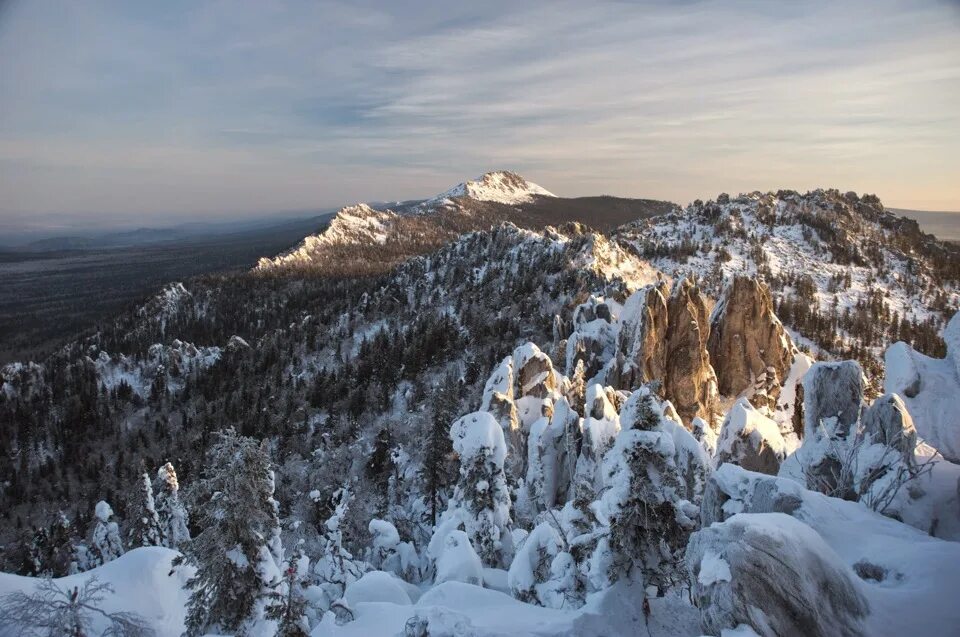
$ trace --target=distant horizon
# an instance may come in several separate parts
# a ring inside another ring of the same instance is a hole
[[[566,197],[605,194],[680,202],[777,185],[801,191],[823,186],[877,194],[888,206],[919,210],[960,210],[960,3],[945,0],[766,3],[735,1],[554,2],[455,4],[426,1],[279,0],[270,3],[168,2],[7,0],[0,10],[0,229],[13,224],[119,227],[161,225],[181,218],[230,219],[271,211],[327,208],[358,201],[418,199],[489,170],[510,169]]]
[[[4,234],[0,247],[11,247],[49,239],[77,237],[97,237],[140,230],[173,230],[191,227],[200,227],[208,231],[235,223],[271,225],[323,216],[357,203],[380,204],[388,207],[392,202],[424,200],[446,190],[446,188],[429,194],[406,199],[372,200],[344,202],[340,204],[295,210],[255,211],[238,212],[235,216],[226,217],[222,214],[206,217],[186,212],[183,216],[166,217],[169,221],[165,223],[160,218],[154,223],[145,224],[143,219],[112,223],[92,223],[86,218],[77,221],[75,225],[65,225],[41,227],[16,226],[0,215],[0,233]],[[925,215],[960,215],[960,210],[926,210],[889,205],[880,197],[881,201],[887,210],[913,218],[915,213],[921,217]],[[960,240],[960,222],[955,229],[951,224],[937,226],[939,233],[929,229],[936,220],[926,219],[921,224],[925,231],[946,240]],[[607,193],[574,194],[571,198],[598,196],[620,196]],[[685,207],[692,203],[697,197],[684,202],[659,199]],[[756,189],[742,192],[775,192],[781,188],[771,189]],[[549,190],[554,190],[549,185],[528,179]],[[639,196],[626,198],[647,199],[658,199],[654,197]],[[61,213],[58,217],[69,219],[69,213]],[[703,199],[715,199],[720,192]],[[876,193],[857,192],[859,196]],[[733,196],[741,193],[727,192]],[[946,232],[950,236],[940,236]],[[837,189],[843,192],[847,189]]]

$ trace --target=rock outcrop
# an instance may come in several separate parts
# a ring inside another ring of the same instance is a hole
[[[859,582],[843,561],[813,529],[793,517],[780,513],[739,514],[725,522],[712,525],[693,534],[687,549],[686,558],[694,589],[694,596],[701,613],[701,627],[706,634],[718,635],[725,630],[746,624],[763,637],[803,636],[808,637],[859,637],[864,635],[863,619],[869,614],[869,605]]]
[[[541,399],[546,398],[557,389],[557,376],[554,371],[552,362],[549,356],[532,343],[528,343],[516,349],[513,355],[514,368],[518,387],[518,395],[522,397],[530,396]]]
[[[752,278],[737,276],[727,285],[711,316],[708,348],[710,359],[717,376],[720,395],[737,396],[751,387],[755,388],[752,398],[757,405],[774,409],[780,387],[791,367],[795,348],[788,334],[774,312],[772,300],[767,286]],[[766,399],[761,403],[760,398],[765,395]]]
[[[717,378],[711,363],[707,348],[710,331],[709,317],[705,299],[695,282],[688,278],[683,278],[675,284],[668,301],[667,366],[665,371],[664,394],[673,404],[684,423],[691,423],[696,416],[711,421],[716,411],[717,391]]]
[[[620,350],[625,357],[620,374],[620,385],[623,389],[632,390],[652,381],[659,381],[662,385],[667,364],[668,305],[664,293],[666,284],[662,282],[640,289],[628,298],[621,314]]]

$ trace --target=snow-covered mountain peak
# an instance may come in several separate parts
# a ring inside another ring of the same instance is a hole
[[[528,202],[535,196],[556,197],[553,193],[515,173],[507,171],[495,171],[487,173],[476,179],[464,182],[447,191],[427,200],[426,205],[439,204],[460,197],[467,197],[479,201],[485,201],[506,204],[516,204]]]

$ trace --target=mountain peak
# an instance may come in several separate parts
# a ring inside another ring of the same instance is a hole
[[[516,204],[529,202],[535,196],[555,197],[555,195],[539,185],[529,181],[517,173],[506,171],[492,171],[484,174],[478,178],[461,183],[449,190],[429,200],[427,204],[439,203],[457,197],[467,197],[480,201],[487,201],[506,204]]]

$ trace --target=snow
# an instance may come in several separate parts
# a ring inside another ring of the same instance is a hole
[[[960,427],[957,423],[957,415],[960,411],[960,377],[957,370],[958,345],[956,332],[960,327],[959,314],[951,320],[944,337],[948,340],[948,353],[945,359],[934,359],[915,351],[904,343],[897,342],[887,350],[885,357],[885,369],[884,390],[888,393],[897,393],[904,401],[920,436],[948,459],[955,462],[960,461]]]
[[[729,458],[735,462],[743,456],[738,444],[743,439],[750,439],[750,449],[759,450],[763,447],[768,447],[781,461],[787,456],[787,448],[777,423],[763,415],[760,411],[754,408],[746,398],[740,398],[731,408],[727,415],[721,428],[717,449],[717,455]]]
[[[368,526],[369,532],[374,536],[373,543],[374,548],[387,550],[396,548],[400,541],[400,536],[395,526],[391,523],[387,521],[378,519],[372,519]]]
[[[528,181],[519,175],[506,171],[488,172],[475,180],[469,180],[427,200],[422,206],[431,207],[444,204],[457,197],[467,197],[480,201],[487,201],[512,205],[529,202],[536,196],[556,197],[555,195],[538,185]]]
[[[404,582],[391,573],[380,571],[371,571],[366,573],[359,579],[349,584],[344,593],[344,597],[351,608],[356,608],[360,603],[382,602],[400,605],[410,605],[411,601]]]
[[[186,604],[189,594],[184,585],[194,571],[189,567],[183,566],[173,569],[171,563],[178,553],[169,549],[158,547],[147,547],[132,550],[104,565],[84,573],[52,580],[59,588],[66,589],[81,586],[87,579],[94,576],[112,587],[113,593],[107,595],[102,603],[102,610],[112,613],[123,611],[140,615],[155,632],[156,637],[180,637],[185,629]],[[0,572],[0,596],[16,591],[31,592],[39,580]],[[17,633],[7,627],[0,627],[0,637],[14,637]]]
[[[722,505],[725,517],[739,510],[750,512],[781,510],[811,527],[848,567],[863,563],[879,566],[885,573],[883,581],[863,580],[861,587],[869,602],[871,613],[866,619],[866,634],[878,637],[909,635],[942,635],[955,634],[958,616],[953,597],[945,592],[960,588],[960,568],[943,568],[948,564],[960,564],[960,543],[938,539],[907,525],[873,512],[861,504],[828,497],[805,489],[794,481],[746,471],[734,465],[724,464],[714,473],[712,479],[722,495],[731,498]],[[707,508],[704,524],[714,521],[713,506]]]
[[[101,522],[106,523],[113,515],[113,510],[107,502],[103,501],[99,501],[95,506],[95,517]]]
[[[442,549],[436,563],[436,573],[435,580],[437,584],[450,581],[464,582],[468,584],[481,585],[483,581],[483,566],[479,556],[473,548],[466,533],[460,530],[451,530],[444,536]]]
[[[451,428],[450,433],[453,443],[454,449],[461,458],[472,458],[481,453],[488,456],[497,465],[502,466],[506,456],[506,446],[502,429],[490,413],[479,411],[467,415],[456,421]]]
[[[729,582],[732,578],[729,564],[718,554],[711,550],[705,552],[700,564],[700,571],[698,575],[698,581],[701,585],[708,586],[716,582],[724,581]]]

